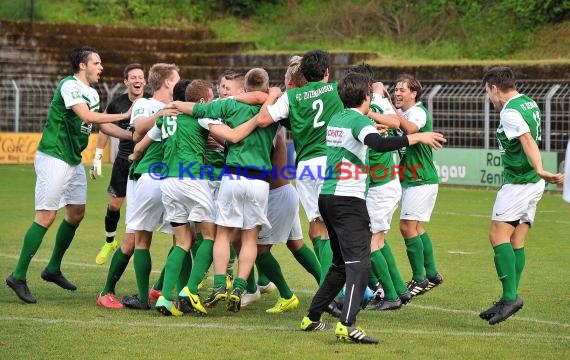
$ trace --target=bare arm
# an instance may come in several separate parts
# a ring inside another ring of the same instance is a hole
[[[190,102],[174,101],[170,103],[169,103],[166,108],[169,108],[176,109],[181,112],[189,115],[193,115],[193,109],[196,103],[194,102]]]
[[[246,122],[242,124],[233,129],[228,126],[224,124],[216,124],[214,123],[209,125],[210,133],[215,139],[224,140],[234,144],[239,142],[249,135],[257,126],[256,119],[258,115],[256,115]]]
[[[102,113],[90,111],[88,106],[84,103],[79,103],[72,106],[71,108],[79,118],[83,121],[87,123],[94,123],[98,124],[103,123],[109,123],[119,121],[125,119],[129,119],[131,114],[131,108],[128,112],[120,114],[112,114]]]
[[[134,148],[133,152],[130,156],[129,154],[128,160],[131,162],[140,159],[140,158],[144,152],[154,141],[148,136],[144,136],[142,140],[137,143]]]
[[[401,116],[400,119],[400,129],[406,134],[412,134],[416,133],[420,130],[419,129],[416,124],[413,123],[403,116]]]
[[[519,142],[520,141],[524,151],[534,169],[541,178],[548,182],[556,184],[562,184],[564,180],[564,176],[562,173],[554,174],[543,169],[542,161],[539,148],[529,132],[528,132],[518,137]]]
[[[379,124],[385,125],[390,129],[398,129],[400,126],[400,121],[399,116],[394,114],[386,115],[371,111],[367,113],[368,117],[374,121]]]
[[[131,132],[127,130],[121,128],[114,124],[110,124],[106,123],[100,125],[100,130],[98,140],[97,147],[103,148],[108,137],[109,136],[115,137],[121,139],[128,140],[132,140],[133,136]],[[99,146],[101,141],[104,142]]]
[[[251,92],[247,92],[234,96],[235,100],[240,102],[252,105],[262,105],[267,99],[268,95],[266,92],[258,91],[253,91]]]
[[[259,112],[257,122],[257,126],[261,127],[265,127],[269,126],[274,123],[272,118],[267,109],[267,106],[274,104],[277,99],[282,95],[281,89],[274,87],[269,89],[269,94],[266,100],[263,104]]]

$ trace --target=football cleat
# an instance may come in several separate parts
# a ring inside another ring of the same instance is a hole
[[[331,326],[323,322],[319,321],[311,321],[306,315],[302,320],[300,327],[301,330],[309,332],[316,331],[320,331],[327,330],[332,328]]]
[[[408,282],[407,285],[408,290],[411,294],[413,296],[418,296],[424,294],[429,284],[429,281],[426,277],[423,281],[419,282],[413,279]]]
[[[401,301],[402,305],[405,305],[409,303],[412,299],[412,294],[410,293],[411,292],[407,290],[403,293],[398,295]]]
[[[227,307],[227,311],[234,312],[238,312],[241,308],[241,302],[242,292],[243,291],[238,288],[234,288],[231,292],[229,298]]]
[[[258,288],[261,294],[270,294],[277,290],[277,289],[276,285],[272,282],[267,283],[269,284],[263,285],[257,285]]]
[[[202,314],[207,314],[207,312],[203,305],[201,304],[199,296],[196,294],[191,293],[188,287],[185,287],[180,291],[179,296],[180,310],[184,313],[189,313],[193,311]]]
[[[139,301],[138,297],[137,295],[127,296],[129,295],[122,297],[122,303],[125,307],[138,310],[149,310],[150,306],[148,302],[144,303]]]
[[[114,309],[120,309],[124,308],[123,304],[116,298],[114,293],[110,292],[104,295],[100,293],[97,300],[97,305],[102,307]]]
[[[118,244],[117,240],[112,240],[114,241],[110,243],[106,242],[105,243],[97,254],[95,260],[96,264],[101,265],[105,264],[108,260],[111,254],[119,247],[119,242]]]
[[[152,287],[149,292],[149,300],[156,301],[158,300],[161,295],[161,290],[158,290],[153,287]]]
[[[258,300],[261,296],[259,289],[256,289],[256,292],[252,293],[246,291],[242,296],[241,301],[241,307],[245,307]]]
[[[14,279],[11,273],[6,279],[6,283],[22,301],[29,304],[38,302],[37,301],[30,291],[25,280],[18,280]]]
[[[401,308],[402,307],[402,303],[400,299],[401,298],[396,298],[396,300],[391,301],[384,299],[378,303],[370,310],[382,311],[393,310],[397,310]]]
[[[441,274],[439,273],[438,273],[433,277],[428,277],[428,285],[425,290],[425,292],[426,292],[438,286],[443,283],[443,278]]]
[[[172,301],[165,299],[165,297],[164,296],[160,296],[155,305],[156,310],[162,314],[166,316],[182,316],[184,312],[182,312],[177,309]]]
[[[344,342],[366,344],[378,344],[379,340],[366,335],[362,329],[354,326],[349,327],[344,325],[340,322],[338,322],[336,327],[335,334],[338,340]]]
[[[215,289],[214,289],[210,295],[204,300],[203,305],[206,307],[215,307],[218,302],[220,301],[224,301],[226,300],[228,296],[226,287],[222,286]]]
[[[76,291],[77,287],[66,279],[61,272],[53,273],[48,272],[47,269],[44,269],[41,274],[41,278],[46,281],[48,282],[52,282],[64,289],[72,291]]]
[[[493,317],[489,319],[489,324],[494,325],[503,321],[513,315],[520,310],[523,306],[523,301],[521,297],[517,296],[516,301],[508,301],[500,300],[497,304],[497,311]]]
[[[299,300],[297,296],[293,294],[291,298],[289,299],[280,298],[277,302],[275,306],[271,308],[266,310],[267,313],[283,313],[287,311],[292,310],[298,307],[299,303]]]

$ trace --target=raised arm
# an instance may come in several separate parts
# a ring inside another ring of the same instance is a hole
[[[120,114],[112,114],[102,113],[90,111],[88,106],[84,103],[79,103],[71,106],[71,108],[79,118],[83,121],[87,123],[94,123],[98,124],[103,123],[109,123],[119,121],[125,119],[129,119],[131,114],[131,109],[128,110],[128,112]]]
[[[269,94],[266,100],[263,104],[258,114],[257,126],[261,127],[265,127],[269,126],[274,123],[273,119],[269,113],[267,106],[275,103],[278,98],[282,95],[281,89],[274,87],[269,89]]]
[[[232,143],[238,143],[254,131],[257,126],[256,120],[258,115],[256,115],[246,122],[241,124],[233,129],[226,125],[218,122],[212,123],[209,124],[209,130],[212,136],[217,139],[226,141]]]
[[[152,144],[154,140],[153,140],[147,135],[145,135],[135,146],[133,152],[128,158],[129,161],[132,162],[141,158],[142,155],[148,147]]]
[[[116,125],[111,123],[107,123],[99,125],[100,129],[97,147],[99,148],[99,142],[101,139],[105,139],[101,147],[102,149],[104,146],[107,138],[110,136],[125,140],[132,140],[132,133],[128,130],[123,129]]]
[[[234,95],[234,99],[240,102],[252,105],[262,105],[266,101],[268,97],[268,93],[260,91],[250,91],[252,92],[247,92],[239,94],[235,96]]]

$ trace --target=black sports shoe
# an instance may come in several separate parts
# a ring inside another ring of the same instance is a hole
[[[230,294],[227,307],[227,311],[234,312],[238,312],[241,308],[241,302],[242,292],[239,288],[234,288]]]
[[[494,302],[493,305],[486,310],[482,311],[479,315],[480,318],[487,321],[491,319],[499,310],[499,302]]]
[[[339,304],[334,300],[330,303],[329,303],[325,309],[325,312],[329,313],[332,316],[338,318],[341,316],[342,312],[341,308],[339,308]]]
[[[38,302],[31,293],[29,289],[25,280],[18,280],[14,279],[11,273],[6,279],[6,283],[15,293],[20,299],[26,303],[30,304]]]
[[[55,283],[57,285],[64,289],[74,291],[78,288],[74,285],[74,284],[70,282],[65,278],[61,272],[55,273],[51,273],[46,270],[48,269],[44,269],[41,274],[41,278],[46,281]]]
[[[379,282],[376,286],[370,288],[374,292],[374,294],[372,298],[368,303],[368,309],[372,309],[373,308],[383,300],[384,296],[384,291],[381,284]]]
[[[412,299],[412,294],[409,292],[411,291],[405,290],[407,291],[403,293],[398,295],[401,301],[402,305],[405,305],[409,303]]]
[[[425,291],[426,292],[438,286],[443,283],[443,278],[441,274],[439,273],[436,274],[436,275],[432,277],[428,277],[428,285]]]
[[[372,310],[382,311],[393,310],[397,310],[401,308],[402,307],[402,303],[399,297],[395,300],[391,301],[385,299],[378,303]]]
[[[366,335],[362,329],[357,327],[351,326],[349,327],[344,325],[340,322],[338,322],[336,327],[335,334],[338,340],[345,342],[350,342],[364,344],[378,344],[379,340]]]
[[[124,306],[132,309],[141,310],[149,310],[151,305],[147,302],[143,303],[139,300],[137,294],[130,296],[127,295],[122,298],[122,302]]]
[[[489,320],[489,325],[494,325],[501,322],[505,320],[520,310],[523,306],[523,301],[521,297],[517,296],[516,300],[510,302],[501,300],[497,303],[498,309],[497,313]]]
[[[429,284],[429,281],[426,277],[423,281],[419,282],[413,279],[408,282],[407,285],[408,290],[412,295],[413,296],[418,296],[424,294]]]
[[[302,322],[300,326],[301,330],[309,332],[318,331],[322,331],[327,330],[332,328],[332,326],[326,323],[319,321],[311,321],[306,315],[302,320]]]
[[[214,307],[219,301],[226,300],[228,296],[227,294],[227,290],[225,286],[221,286],[216,289],[214,289],[210,295],[203,301],[203,305],[206,307]]]

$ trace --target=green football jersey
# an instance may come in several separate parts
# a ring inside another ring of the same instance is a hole
[[[407,147],[400,163],[405,169],[401,184],[403,188],[428,184],[438,184],[439,182],[437,171],[433,162],[433,151],[431,147],[427,145],[418,143]],[[420,101],[402,114],[409,120],[421,125],[418,121],[423,122],[423,126],[419,126],[419,132],[431,132],[433,127],[432,118],[428,111]]]
[[[296,163],[306,160],[321,156],[326,156],[327,152],[326,139],[326,129],[333,115],[343,110],[343,105],[337,92],[338,84],[335,82],[328,83],[318,82],[310,82],[302,87],[290,89],[286,93],[289,104],[289,111],[288,116],[296,154]]]
[[[76,165],[80,163],[82,158],[81,153],[87,146],[90,133],[92,128],[92,124],[86,123],[81,120],[71,108],[73,106],[80,103],[85,103],[88,107],[90,111],[98,112],[100,108],[100,103],[99,96],[96,90],[80,81],[73,76],[68,76],[59,83],[55,92],[48,111],[47,119],[38,148],[38,151],[62,160],[71,165]]]
[[[393,152],[379,152],[369,149],[369,165],[371,170],[369,187],[380,186],[394,180],[392,176],[398,179],[397,175],[393,171],[395,164]],[[395,114],[395,113],[388,99],[380,97],[377,95],[373,95],[373,100],[370,107],[371,111],[386,115]],[[397,136],[396,131],[389,129],[386,136]]]
[[[214,170],[214,179],[219,179],[223,167],[225,166],[226,156],[224,147],[219,147],[215,149],[210,149],[206,148],[205,153],[205,157],[208,165],[212,166]]]
[[[227,157],[225,162],[227,166],[241,168],[248,167],[255,168],[259,170],[272,170],[271,157],[270,155],[278,124],[274,124],[265,128],[257,128],[252,133],[237,144],[228,143]],[[250,105],[236,101],[235,99],[229,98],[213,102],[196,104],[193,110],[193,116],[197,118],[207,118],[220,119],[232,129],[249,120],[259,112],[260,106],[256,105]]]
[[[175,177],[187,179],[210,179],[200,171],[205,170],[204,163],[205,146],[209,131],[200,125],[199,121],[188,115],[182,114],[177,116],[170,116],[162,117],[157,120],[156,125],[161,131],[162,144],[163,150],[163,162],[168,166],[169,170],[168,177]]]
[[[367,193],[368,177],[366,166],[368,166],[368,147],[363,142],[365,137],[369,134],[377,132],[370,119],[355,109],[345,109],[333,116],[327,128],[326,136],[327,156],[327,173],[331,168],[331,176],[326,177],[320,194],[327,194],[339,196],[349,196],[364,199]]]
[[[536,102],[526,95],[519,94],[508,101],[503,107],[500,114],[500,123],[496,133],[504,169],[503,174],[504,184],[518,184],[535,183],[541,180],[526,155],[518,137],[529,131],[532,137],[538,145],[541,139],[541,112]]]

